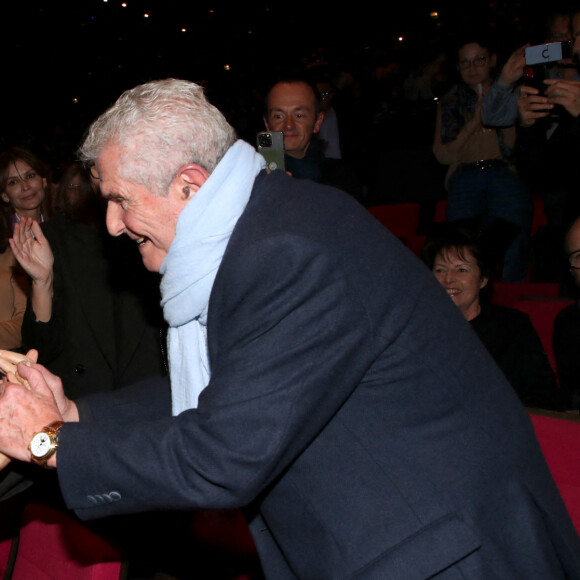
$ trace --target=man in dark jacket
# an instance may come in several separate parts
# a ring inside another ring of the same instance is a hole
[[[93,124],[81,152],[87,161],[94,158],[108,206],[107,225],[111,235],[126,234],[137,243],[146,267],[161,271],[164,313],[168,322],[171,396],[167,385],[153,380],[109,394],[97,394],[76,403],[64,398],[59,380],[38,366],[20,364],[17,371],[32,384],[31,391],[16,383],[3,384],[0,400],[0,450],[13,458],[56,467],[66,504],[84,519],[148,510],[244,507],[267,578],[387,578],[404,579],[580,578],[580,543],[540,451],[530,420],[510,386],[440,285],[420,261],[349,195],[277,172],[266,174],[261,156],[240,140],[192,82],[169,80],[149,83],[127,92]]]

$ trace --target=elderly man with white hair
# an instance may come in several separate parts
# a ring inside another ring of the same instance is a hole
[[[267,578],[382,578],[404,579],[580,578],[580,542],[544,461],[526,411],[463,317],[425,266],[349,195],[277,171],[267,174],[261,157],[235,133],[195,84],[172,79],[148,83],[127,92],[93,124],[81,151],[86,162],[93,162],[108,206],[107,226],[111,235],[128,235],[138,246],[146,268],[161,272],[162,303],[169,326],[170,385],[153,379],[119,391],[71,401],[64,397],[59,379],[31,361],[17,365],[30,390],[13,380],[2,384],[0,402],[0,450],[7,456],[56,468],[65,502],[83,519],[143,511],[243,507]],[[35,252],[35,225],[21,251]]]

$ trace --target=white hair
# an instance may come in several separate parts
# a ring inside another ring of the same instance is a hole
[[[165,79],[146,83],[124,92],[114,105],[93,122],[79,151],[80,159],[86,162],[95,162],[107,146],[116,145],[121,148],[120,172],[124,179],[145,186],[155,195],[165,195],[179,168],[191,163],[198,164],[211,173],[236,139],[236,134],[221,112],[206,99],[202,87],[192,82],[174,79]]]

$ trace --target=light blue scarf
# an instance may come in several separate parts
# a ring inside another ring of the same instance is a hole
[[[162,275],[161,288],[164,316],[169,325],[168,338],[168,349],[172,396],[172,407],[174,416],[187,409],[196,408],[199,395],[209,382],[210,372],[207,344],[207,316],[209,299],[213,283],[231,234],[249,199],[256,176],[265,166],[264,158],[245,142],[239,139],[227,152],[208,179],[185,206],[178,219],[175,237],[159,271]]]

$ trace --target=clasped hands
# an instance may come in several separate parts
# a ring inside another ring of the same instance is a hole
[[[0,384],[0,469],[4,468],[12,459],[30,461],[28,445],[34,433],[55,421],[71,421],[78,420],[76,405],[64,395],[61,380],[36,362],[38,353],[33,349],[24,355],[0,349],[0,372],[4,377]]]

